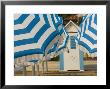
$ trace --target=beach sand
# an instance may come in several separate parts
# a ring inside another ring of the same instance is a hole
[[[48,61],[48,72],[46,72],[42,73],[42,66],[40,63],[39,70],[39,76],[97,76],[97,61],[95,60],[87,60],[85,61],[84,62],[84,71],[80,71],[76,70],[75,72],[75,70],[67,71],[60,71],[59,68],[59,62],[57,61]],[[32,76],[32,67],[30,66],[28,67],[27,68],[26,75],[24,76]],[[21,71],[17,71],[16,73],[15,71],[15,76],[23,76],[23,72]],[[35,73],[35,76],[37,76],[37,70]]]

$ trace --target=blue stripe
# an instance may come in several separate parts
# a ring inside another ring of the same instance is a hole
[[[16,20],[14,20],[14,25],[23,23],[23,21],[30,15],[28,14],[23,14]]]
[[[64,30],[64,28],[62,28],[59,33],[59,35],[63,34]]]
[[[30,50],[25,50],[17,52],[14,53],[14,58],[16,58],[29,55],[36,54],[43,54],[43,50],[39,49],[28,49]]]
[[[35,63],[39,61],[39,59],[29,59],[31,60],[27,62],[31,62]]]
[[[95,14],[94,23],[97,24],[97,14]]]
[[[58,30],[58,26],[56,26],[55,20],[53,14],[51,14],[51,18],[55,28],[56,29]]]
[[[81,24],[80,27],[81,31],[78,30],[79,34],[81,35],[83,24]]]
[[[44,19],[46,24],[48,24],[50,26],[48,19],[47,14],[43,14]]]
[[[48,29],[50,26],[46,24],[44,24],[39,30],[36,34],[34,38],[27,39],[16,41],[14,41],[14,46],[16,47],[17,46],[24,45],[28,44],[37,43],[41,36],[43,35],[46,30],[48,30]]]
[[[97,44],[97,40],[95,39],[94,39],[87,34],[83,34],[84,39],[85,38],[93,44]]]
[[[55,16],[58,22],[60,21],[57,14],[55,14]]]
[[[97,30],[93,28],[89,25],[88,28],[88,30],[92,32],[93,34],[97,35]]]
[[[86,15],[82,17],[82,19],[81,23],[84,23],[82,22],[86,19],[87,15]]]
[[[87,21],[86,19],[84,26],[84,33],[86,31]]]
[[[55,15],[55,16],[58,22],[61,24],[63,23],[63,18],[59,16],[56,14]]]
[[[89,18],[89,25],[91,25],[92,19],[92,14]]]
[[[14,35],[18,35],[22,34],[29,33],[40,20],[40,19],[39,15],[35,15],[35,18],[31,21],[27,27],[22,29],[14,30]]]
[[[55,16],[58,22],[62,22],[61,16],[59,20],[58,16],[59,17],[56,13]]]
[[[55,51],[56,49],[56,47],[53,48],[48,51],[48,54]]]
[[[48,54],[55,51],[56,48],[53,48],[49,50],[48,53]]]
[[[79,45],[82,45],[84,47],[91,53],[97,52],[97,48],[95,48],[91,49],[87,44],[81,41],[78,41]]]

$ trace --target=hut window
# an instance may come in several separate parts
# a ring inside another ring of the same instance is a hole
[[[70,45],[71,49],[76,49],[76,43],[74,37],[75,36],[70,36]]]

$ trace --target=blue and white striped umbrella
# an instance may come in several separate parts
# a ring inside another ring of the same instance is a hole
[[[83,19],[81,24],[80,25],[80,30],[79,28],[78,33],[76,37],[75,38],[78,43],[81,47],[81,49],[83,52],[92,53],[96,53],[97,51],[97,14],[91,14],[83,16]]]
[[[37,54],[42,56],[42,58],[45,53],[45,50],[50,49],[48,48],[52,48],[53,45],[58,42],[60,36],[59,31],[59,25],[63,24],[62,23],[62,20],[58,15],[54,14],[15,14],[14,17],[14,57],[15,59],[20,57],[30,55]]]

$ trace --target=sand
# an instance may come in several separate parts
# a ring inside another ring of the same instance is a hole
[[[49,61],[48,64],[48,72],[44,71],[46,72],[42,73],[42,65],[40,65],[39,76],[97,76],[97,61],[95,60],[90,61],[92,60],[86,61],[88,60],[84,61],[84,71],[60,71],[59,68],[59,62],[57,61]],[[27,67],[26,75],[24,76],[32,76],[32,66],[28,66],[30,67]],[[23,72],[21,71],[17,71],[16,73],[15,71],[15,76],[23,76]],[[38,76],[37,71],[35,72],[35,76]]]

